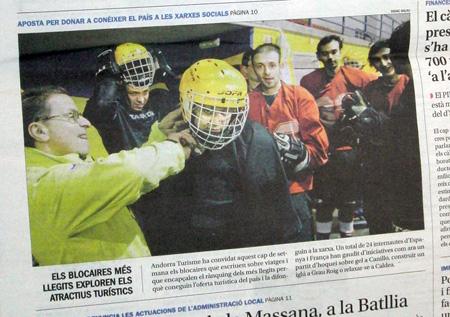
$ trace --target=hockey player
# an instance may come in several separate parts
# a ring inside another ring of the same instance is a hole
[[[247,85],[243,76],[232,66],[221,60],[207,59],[196,62],[183,73],[180,85],[180,101],[184,117],[200,147],[196,150],[204,153],[200,156],[192,158],[184,171],[168,183],[163,184],[159,196],[144,204],[161,211],[158,218],[147,218],[146,225],[149,240],[152,244],[152,252],[156,254],[168,254],[276,244],[298,241],[301,224],[291,204],[287,183],[274,140],[263,126],[246,120],[248,111]]]
[[[316,223],[317,239],[328,239],[332,229],[332,214],[335,208],[339,208],[340,233],[342,238],[352,236],[353,232],[353,213],[357,207],[357,201],[361,199],[358,193],[359,163],[356,153],[346,135],[337,130],[334,124],[342,116],[342,100],[347,93],[363,89],[370,81],[375,80],[376,76],[368,74],[357,68],[348,66],[341,66],[341,51],[343,47],[343,41],[338,35],[330,35],[320,39],[317,48],[316,57],[323,63],[324,67],[316,70],[304,76],[299,84],[304,87],[317,99],[321,114],[321,118],[326,125],[328,136],[330,140],[330,158],[329,163],[318,171],[315,194],[320,199],[321,203],[317,205],[317,219]]]
[[[383,70],[387,78],[378,80],[382,83],[395,82],[389,87],[378,90],[378,95],[372,99],[372,103],[382,102],[382,104],[372,104],[373,107],[366,110],[378,109],[378,111],[365,111],[358,115],[355,121],[359,123],[359,132],[363,134],[362,142],[364,183],[363,189],[365,205],[370,233],[374,234],[398,231],[423,229],[423,211],[420,157],[416,113],[414,89],[411,70],[408,57],[409,41],[409,21],[394,31],[389,42],[390,55],[385,48],[384,54],[378,54],[385,66]],[[398,78],[405,78],[407,84],[403,87],[401,79],[395,80],[394,74],[398,74]],[[376,47],[371,50],[375,57]],[[367,136],[367,131],[375,131]],[[386,45],[378,43],[378,47]],[[390,61],[395,69],[391,69]]]
[[[83,115],[89,119],[99,132],[106,150],[111,153],[132,149],[141,145],[147,140],[152,124],[161,118],[160,112],[165,114],[168,101],[168,91],[159,89],[150,91],[157,68],[157,61],[144,46],[134,43],[125,43],[117,46],[114,51],[108,50],[98,56],[99,69],[96,75],[97,81],[93,95],[88,101]]]
[[[372,45],[369,51],[368,59],[371,66],[373,66],[381,75],[378,79],[371,82],[366,86],[363,92],[367,100],[375,109],[388,115],[390,114],[394,106],[398,105],[400,97],[409,81],[409,77],[405,74],[397,74],[390,58],[390,49],[388,41],[381,40]]]
[[[318,109],[314,99],[308,91],[301,87],[286,84],[281,81],[281,49],[275,44],[262,44],[255,49],[252,59],[253,66],[260,82],[258,88],[250,94],[250,107],[249,118],[264,125],[276,138],[287,175],[290,180],[290,193],[295,209],[303,224],[301,241],[308,241],[313,239],[312,220],[310,200],[308,193],[313,187],[312,169],[324,164],[327,160],[328,140],[324,128],[320,122]]]
[[[370,234],[375,234],[392,232],[395,212],[392,202],[388,198],[392,189],[386,187],[386,183],[389,178],[389,174],[386,174],[388,166],[393,163],[386,159],[392,155],[387,150],[392,150],[386,144],[390,144],[387,126],[390,114],[399,104],[401,95],[409,81],[409,77],[405,74],[397,74],[390,57],[390,49],[388,41],[380,40],[370,47],[368,59],[370,63],[381,75],[378,79],[368,84],[364,90],[364,94],[370,105],[379,112],[380,117],[383,122],[382,128],[376,134],[376,139],[363,140],[362,145],[363,176],[364,180],[363,187],[364,205],[365,215],[368,222]],[[390,197],[395,200],[395,197]]]
[[[392,207],[394,213],[394,217],[395,230],[418,230],[424,228],[422,192],[422,184],[421,169],[415,97],[411,66],[408,58],[410,35],[410,22],[408,21],[399,26],[392,34],[389,40],[390,50],[390,57],[395,69],[398,74],[404,74],[410,78],[410,80],[403,91],[399,99],[399,103],[391,109],[388,130],[389,132],[388,145],[390,155],[386,160],[390,163],[387,167],[388,177],[386,184],[390,191]]]
[[[364,87],[377,76],[366,73],[355,67],[341,65],[341,51],[343,47],[343,41],[338,35],[331,35],[321,38],[317,47],[316,55],[319,61],[323,63],[324,67],[316,70],[304,76],[299,84],[307,89],[316,99],[322,96],[327,96],[334,101],[344,93],[351,92]]]

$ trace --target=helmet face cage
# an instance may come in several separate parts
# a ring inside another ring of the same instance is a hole
[[[190,130],[200,145],[205,148],[211,150],[219,150],[237,138],[241,133],[247,118],[249,108],[248,105],[248,97],[242,98],[230,98],[232,97],[219,98],[190,92],[183,95],[183,113],[185,118],[189,125]]]
[[[149,53],[148,56],[144,58],[133,60],[128,61],[122,65],[120,67],[122,73],[122,77],[126,84],[132,85],[137,88],[146,88],[150,86],[153,82],[154,76],[156,69],[155,63],[151,55]]]

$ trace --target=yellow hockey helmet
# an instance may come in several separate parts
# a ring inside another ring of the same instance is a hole
[[[247,116],[249,110],[246,80],[239,71],[224,61],[215,59],[205,59],[197,62],[192,65],[183,73],[180,84],[180,101],[184,120],[189,124],[189,128],[199,144],[206,149],[215,150],[221,149],[239,136],[243,129]]]
[[[114,52],[115,61],[120,69],[122,78],[126,84],[132,85],[135,89],[144,89],[149,87],[153,83],[156,67],[153,57],[145,47],[139,44],[133,43],[124,43],[117,46]]]

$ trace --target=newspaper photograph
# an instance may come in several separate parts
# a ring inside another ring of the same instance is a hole
[[[303,1],[255,1],[217,3],[172,1],[154,4],[113,2],[102,5],[61,3],[50,9],[44,2],[26,2],[13,6],[11,34],[6,38],[18,51],[3,57],[11,83],[2,93],[11,115],[7,145],[14,144],[9,160],[17,161],[6,174],[3,194],[20,187],[15,196],[20,201],[17,212],[4,223],[4,254],[15,254],[1,259],[4,269],[0,314],[27,316],[243,316],[247,317],[312,316],[450,316],[449,211],[448,195],[449,83],[448,65],[450,3],[439,1],[362,2],[358,8],[346,0],[308,4]]]

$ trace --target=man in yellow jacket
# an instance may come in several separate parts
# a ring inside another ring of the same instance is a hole
[[[166,129],[167,136],[155,126],[148,142],[141,147],[128,151],[123,151],[95,161],[87,156],[89,147],[86,131],[90,126],[90,122],[79,113],[73,100],[61,87],[46,87],[24,93],[22,98],[29,206],[33,258],[41,265],[50,265],[149,256],[150,252],[141,230],[127,206],[136,201],[141,195],[150,191],[157,187],[160,181],[181,171],[195,141],[187,132],[169,133],[171,129]],[[160,140],[151,142],[152,137]]]

